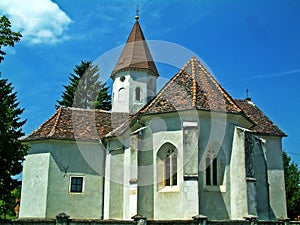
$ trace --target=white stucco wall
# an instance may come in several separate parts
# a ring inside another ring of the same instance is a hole
[[[29,155],[27,156],[23,166],[22,184],[22,188],[20,209],[19,218],[29,218],[33,217],[40,218],[46,218],[47,200],[48,182],[49,176],[49,172],[50,160],[51,156],[50,153],[39,153],[41,154]]]
[[[245,149],[244,151],[245,136],[244,131],[238,128],[236,128],[234,133],[232,153],[231,152],[230,174],[230,178],[231,200],[231,219],[235,220],[239,219],[243,219],[243,217],[248,215],[247,195],[247,191],[245,163]]]
[[[183,145],[182,130],[177,131],[159,132],[153,134],[153,157],[154,167],[153,165],[154,173],[153,171],[155,184],[154,184],[154,219],[180,219],[184,218],[184,204],[185,200],[184,198],[183,173]],[[156,163],[157,153],[161,146],[166,143],[169,143],[176,147],[178,151],[177,158],[178,171],[177,180],[178,183],[177,186],[168,187],[158,190],[157,179],[157,172],[158,174]]]
[[[22,188],[21,205],[21,217],[55,218],[55,216],[61,212],[65,212],[72,218],[102,218],[103,192],[104,152],[98,143],[94,142],[79,143],[53,140],[54,141],[47,141],[31,143],[31,146],[28,157],[28,161],[24,164],[24,172]],[[70,181],[70,176],[83,176],[84,184],[82,193],[69,193]],[[41,178],[36,179],[37,176]]]
[[[269,192],[270,199],[271,215],[273,219],[280,218],[287,218],[286,199],[285,191],[284,174],[283,165],[281,137],[273,137],[265,136],[267,152],[267,168],[268,172]]]
[[[132,212],[141,214],[150,219],[189,219],[193,216],[199,214],[205,215],[212,219],[224,219],[239,220],[250,214],[256,214],[261,219],[269,219],[268,185],[267,180],[271,179],[270,199],[273,198],[273,213],[277,215],[285,212],[282,187],[283,181],[283,175],[280,158],[281,140],[272,139],[267,142],[261,140],[251,134],[255,141],[253,147],[253,155],[255,163],[251,165],[255,171],[253,179],[248,179],[246,175],[247,170],[245,148],[246,143],[245,136],[246,129],[238,127],[237,121],[242,121],[242,118],[227,117],[224,122],[224,117],[218,115],[212,120],[210,114],[200,116],[196,119],[188,113],[179,115],[174,114],[156,115],[140,121],[145,124],[145,128],[140,132],[133,134],[139,137],[138,144],[138,151],[134,152],[134,146],[126,147],[123,152],[109,156],[125,165],[113,172],[109,172],[110,176],[117,177],[124,182],[123,187],[111,183],[106,187],[110,190],[105,195],[110,205],[106,213],[107,218],[120,219],[130,219]],[[157,179],[157,154],[160,147],[167,143],[173,145],[178,150],[178,186],[158,188]],[[220,175],[222,182],[217,186],[206,186],[205,181],[205,167],[203,167],[206,153],[211,148],[219,150],[218,155],[220,159],[218,166],[224,170]],[[197,133],[193,140],[184,139],[184,123],[197,125],[196,130],[187,132],[189,137]],[[111,141],[111,150],[121,144],[117,141]],[[128,184],[132,178],[138,178],[138,184]],[[191,141],[195,141],[197,156],[193,155],[194,151]],[[138,172],[127,165],[138,165]],[[194,179],[184,179],[184,175],[192,175]],[[112,166],[110,157],[110,170],[116,170],[117,166]],[[282,180],[280,184],[275,184],[278,177]],[[280,200],[275,200],[277,192],[280,196]],[[271,153],[267,153],[271,149],[276,149]],[[184,158],[193,156],[191,160]],[[190,144],[184,143],[186,140]],[[119,208],[114,207],[119,204]]]
[[[122,72],[118,72],[115,76],[112,91],[113,95],[112,108],[112,112],[121,112],[136,113],[140,109],[148,102],[150,98],[156,94],[156,81],[157,77],[145,71],[133,71],[127,70]],[[141,92],[140,93],[141,100],[136,102],[135,97],[135,90],[138,86]],[[125,80],[121,81],[121,76]]]

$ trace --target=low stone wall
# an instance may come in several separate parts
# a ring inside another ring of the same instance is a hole
[[[193,219],[189,220],[148,220],[141,215],[137,215],[132,218],[134,220],[123,221],[125,220],[90,220],[88,219],[84,220],[74,219],[70,219],[68,215],[64,213],[60,213],[60,214],[56,216],[56,219],[22,219],[11,221],[0,221],[0,225],[131,225],[129,224],[136,225],[300,225],[300,221],[279,220],[277,221],[262,221],[256,220],[256,217],[248,217],[244,220],[224,221],[216,221],[210,220],[206,217],[201,215],[193,217]]]
[[[205,225],[205,223],[198,223],[192,220],[186,220],[174,221],[170,220],[166,221],[147,221],[143,224],[133,221],[108,220],[70,220],[66,223],[59,223],[55,220],[39,220],[29,219],[27,220],[5,221],[0,221],[0,225],[127,225],[131,224],[138,225]],[[250,225],[251,223],[248,221],[211,221],[207,220],[206,225]],[[258,221],[252,224],[262,225],[285,225],[285,222],[273,221]],[[300,225],[300,221],[292,221],[286,224],[295,225]]]

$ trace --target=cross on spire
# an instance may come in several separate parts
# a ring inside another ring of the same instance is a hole
[[[136,14],[135,19],[138,20],[139,18],[139,5],[136,5]]]
[[[246,92],[246,99],[247,101],[251,101],[251,98],[249,96],[249,89],[247,87]]]

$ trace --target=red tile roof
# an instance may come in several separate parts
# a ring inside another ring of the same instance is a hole
[[[122,52],[113,71],[111,75],[112,78],[117,72],[129,69],[135,69],[140,70],[138,69],[146,70],[151,72],[158,77],[158,72],[149,49],[143,33],[137,19],[127,40]]]
[[[254,133],[262,135],[283,136],[287,136],[284,132],[279,129],[265,114],[253,103],[249,101],[245,100],[235,100],[235,101],[249,118],[257,124],[251,129]]]
[[[44,123],[36,130],[24,139],[25,141],[45,139],[78,140],[98,140],[104,137],[118,136],[127,130],[136,119],[144,115],[171,112],[194,109],[199,110],[217,111],[228,113],[235,113],[244,115],[255,123],[252,129],[257,134],[280,136],[286,136],[257,106],[245,100],[233,100],[231,96],[226,92],[216,80],[198,60],[193,57],[187,63],[161,90],[155,98],[154,98],[135,115],[131,116],[126,113],[112,113],[107,111],[70,108],[60,108]]]
[[[52,116],[37,129],[27,136],[23,140],[27,141],[45,139],[75,140],[99,140],[107,134],[125,122],[129,120],[129,115],[126,113],[112,113],[107,111],[97,110],[92,110],[72,108],[59,108]]]
[[[156,97],[138,112],[144,114],[161,113],[192,109],[207,110],[223,112],[238,113],[242,112],[242,111],[232,98],[222,87],[204,66],[193,56],[186,64],[161,90]]]

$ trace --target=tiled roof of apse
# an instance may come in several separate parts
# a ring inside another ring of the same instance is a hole
[[[140,110],[140,113],[144,114],[161,113],[183,110],[194,109],[214,111],[235,113],[239,113],[242,111],[232,98],[222,87],[204,66],[193,56],[185,65],[161,90],[156,97]]]

